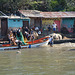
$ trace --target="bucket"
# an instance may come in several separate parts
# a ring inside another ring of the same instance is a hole
[[[31,48],[31,44],[30,43],[29,48]]]

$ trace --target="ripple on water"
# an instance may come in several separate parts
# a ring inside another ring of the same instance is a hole
[[[10,51],[2,52],[1,50],[0,54],[0,75],[2,75],[1,73],[3,73],[3,75],[50,75],[50,74],[53,75],[75,75],[75,53],[74,49],[75,51],[75,47],[74,43],[62,43],[64,44],[59,44],[53,45],[53,47],[48,46],[46,47],[34,48],[21,50],[21,54],[17,54],[16,51]],[[73,50],[74,51],[69,51],[69,50]]]

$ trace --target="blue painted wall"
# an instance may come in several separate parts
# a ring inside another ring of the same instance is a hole
[[[8,19],[8,28],[11,27],[22,27],[23,25],[23,21],[29,21],[30,24],[30,19]]]
[[[74,18],[64,18],[66,19],[62,19],[62,24],[61,25],[62,27],[66,27],[67,28],[69,32],[73,32],[72,27],[73,29],[74,22]]]

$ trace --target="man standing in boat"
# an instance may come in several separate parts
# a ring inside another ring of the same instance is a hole
[[[49,43],[48,43],[52,48],[53,46],[53,37],[51,35],[49,38]]]

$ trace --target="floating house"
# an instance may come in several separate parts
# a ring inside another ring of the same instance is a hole
[[[43,28],[47,29],[47,28],[50,24],[51,28],[54,21],[57,25],[57,28],[58,32],[62,32],[60,31],[65,29],[63,29],[61,28],[66,28],[66,30],[70,33],[71,33],[75,32],[75,12],[43,12],[35,10],[18,10],[18,12],[19,16],[12,16],[14,15],[8,16],[4,14],[5,13],[0,12],[0,28],[1,34],[2,36],[6,36],[8,31],[8,29],[12,29],[13,27],[13,29],[21,27],[23,27],[23,28],[27,26],[29,28],[31,28],[35,26],[35,27],[38,26],[40,28],[45,29]],[[66,31],[63,32],[65,33]]]
[[[45,28],[46,30],[49,25],[52,27],[53,22],[55,22],[57,24],[57,28],[58,32],[62,32],[60,31],[64,29],[61,28],[65,27],[69,34],[70,33],[75,32],[75,12],[43,12],[35,10],[19,10],[19,12],[20,16],[27,17],[31,18],[30,19],[30,27],[37,26],[40,28],[44,28],[43,29]]]
[[[30,19],[25,17],[24,18],[19,16],[9,16],[8,21],[8,29],[12,28],[11,29],[22,27],[27,27],[25,26],[29,27],[30,23]]]
[[[15,29],[15,30],[19,28],[19,27],[23,27],[23,28],[30,25],[30,19],[28,18],[23,17],[25,18],[23,18],[19,16],[15,16],[11,15],[12,16],[5,16],[0,18],[1,20],[0,19],[1,30],[1,34],[0,34],[2,37],[7,39],[8,29],[10,30],[11,29]]]
[[[29,17],[30,19],[30,28],[34,27],[35,26],[36,27],[37,25],[40,29],[42,26],[42,14],[41,16],[40,11],[36,10],[18,10],[20,16],[25,17]]]
[[[75,32],[75,12],[40,12],[40,13],[42,16],[42,26],[46,28],[48,25],[52,25],[54,21],[57,25],[58,31],[59,33],[63,27],[65,27],[69,33]],[[65,33],[65,32],[64,31],[64,33]]]

